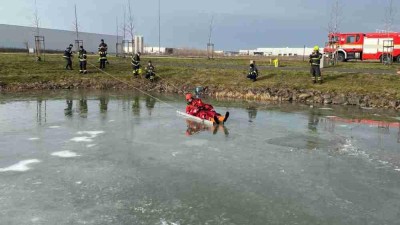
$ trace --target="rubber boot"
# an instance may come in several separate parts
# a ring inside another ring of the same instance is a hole
[[[223,123],[225,123],[229,117],[230,113],[229,115],[229,111],[228,113],[227,111],[224,117]]]
[[[213,119],[212,117],[212,121],[217,124],[220,124],[220,120],[219,120],[218,116],[215,115]]]

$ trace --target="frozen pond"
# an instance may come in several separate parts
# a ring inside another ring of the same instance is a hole
[[[400,113],[348,107],[326,108],[322,106],[282,105],[266,105],[244,102],[213,102],[219,112],[231,111],[231,116],[225,127],[209,128],[188,121],[176,115],[176,110],[185,108],[184,98],[176,96],[157,96],[167,103],[156,101],[149,97],[126,92],[84,93],[57,92],[41,94],[34,93],[0,95],[0,224],[14,225],[37,224],[81,224],[206,225],[298,224],[311,225],[316,224],[386,225],[400,224]]]

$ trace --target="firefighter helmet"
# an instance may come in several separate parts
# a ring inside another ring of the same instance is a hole
[[[192,94],[191,93],[187,93],[185,96],[185,97],[187,101],[191,99],[192,99]]]
[[[314,51],[319,51],[319,46],[315,45],[317,46],[314,46]]]

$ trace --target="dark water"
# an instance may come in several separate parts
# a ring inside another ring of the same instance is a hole
[[[157,96],[167,103],[156,101],[149,97],[126,92],[86,93],[57,92],[53,93],[31,93],[0,96],[0,224],[162,224],[184,225],[189,224],[227,225],[262,224],[361,224],[400,224],[400,140],[399,113],[381,110],[335,107],[335,109],[297,105],[267,105],[245,102],[223,102],[211,101],[221,113],[230,110],[231,116],[225,127],[212,128],[188,121],[176,115],[176,109],[184,110],[185,102],[176,96]]]

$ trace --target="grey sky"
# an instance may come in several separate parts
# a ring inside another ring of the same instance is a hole
[[[162,34],[162,45],[169,47],[189,47],[204,48],[208,38],[208,28],[212,15],[214,15],[214,28],[213,39],[217,49],[232,50],[262,47],[311,46],[315,44],[321,44],[325,42],[332,0],[200,0],[161,0]],[[40,19],[42,27],[69,30],[73,30],[74,12],[74,4],[78,3],[78,14],[81,31],[99,33],[116,34],[116,16],[122,24],[123,12],[128,0],[37,0]],[[389,0],[342,0],[342,14],[341,31],[368,32],[383,29],[385,8]],[[137,33],[145,36],[146,45],[158,46],[158,0],[131,0]],[[0,23],[29,26],[33,25],[34,0],[17,0],[11,1],[1,0],[0,9]],[[395,2],[396,18],[400,13],[399,8],[400,4]],[[397,19],[393,26],[397,30]]]

